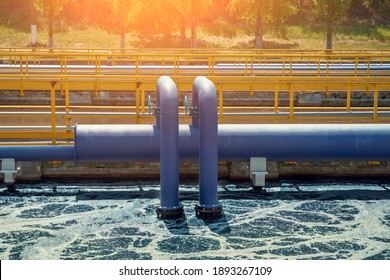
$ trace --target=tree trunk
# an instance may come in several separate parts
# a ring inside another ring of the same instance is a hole
[[[256,27],[256,48],[263,48],[263,16],[262,12],[259,12],[257,16]]]
[[[53,2],[50,2],[48,9],[48,45],[49,48],[52,49],[54,44],[53,43],[53,39],[54,21],[54,6]]]
[[[125,41],[125,36],[126,38],[125,33],[123,29],[121,30],[120,39],[120,47],[121,49],[125,49],[126,44]]]
[[[124,16],[124,11],[121,11],[120,16],[120,47],[122,50],[122,52],[125,48],[126,43],[125,42],[125,30],[124,26],[125,24],[124,20],[125,14]]]
[[[185,18],[186,17],[182,16],[180,18],[180,34],[181,42],[184,46],[186,39],[186,33]]]
[[[53,15],[49,15],[48,24],[48,36],[49,36],[48,40],[48,44],[49,48],[53,48],[53,35],[54,31],[53,33],[54,28]]]
[[[196,25],[196,18],[193,14],[191,22],[191,46],[192,48],[196,48],[197,47],[197,43],[196,40],[197,42]]]
[[[37,42],[37,13],[33,0],[30,0],[30,12],[31,30],[31,44],[34,48],[36,46]]]
[[[331,50],[333,45],[333,20],[331,19],[327,19],[327,34],[326,45],[326,49]]]

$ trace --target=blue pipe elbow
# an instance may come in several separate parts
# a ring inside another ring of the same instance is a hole
[[[193,114],[193,126],[199,127],[199,187],[200,191],[199,196],[199,205],[195,208],[197,216],[204,218],[218,218],[221,214],[222,208],[218,201],[217,191],[218,187],[218,115],[216,90],[214,84],[208,79],[204,77],[198,77],[194,80],[192,93],[193,109],[198,109],[198,114]]]
[[[156,210],[158,217],[164,219],[173,219],[180,218],[183,213],[183,207],[179,202],[179,130],[178,107],[178,93],[176,85],[170,77],[164,76],[158,80],[157,85],[156,99],[157,99],[156,105],[159,109],[159,113],[157,116],[157,124],[160,128],[160,205]]]

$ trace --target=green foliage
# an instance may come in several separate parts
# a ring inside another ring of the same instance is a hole
[[[0,0],[0,23],[5,24],[9,26],[13,26],[15,28],[19,30],[30,30],[30,22],[25,20],[20,20],[29,18],[30,14],[30,4],[26,2],[31,0]]]
[[[207,8],[211,4],[211,0],[167,0],[163,1],[149,0],[144,0],[138,2],[138,8],[133,15],[139,30],[147,30],[154,31],[154,33],[163,33],[168,35],[173,33],[175,29],[179,26],[182,17],[188,25],[191,21],[191,18],[195,15],[197,19],[201,18]]]
[[[59,14],[63,9],[64,5],[69,1],[67,0],[34,0],[34,2],[36,9],[40,12],[41,12],[44,17],[55,16]]]
[[[78,32],[82,30],[100,30],[114,33],[113,37],[130,32],[134,39],[138,37],[139,42],[130,41],[121,35],[128,45],[142,45],[149,46],[155,44],[190,47],[188,36],[190,27],[196,41],[196,25],[201,39],[200,46],[226,45],[231,47],[241,45],[247,46],[260,45],[260,39],[253,44],[253,33],[257,39],[264,36],[264,47],[276,46],[289,47],[285,41],[280,44],[275,41],[292,40],[296,38],[318,41],[324,38],[329,30],[335,33],[335,45],[339,46],[341,40],[371,40],[381,45],[386,44],[389,39],[389,30],[385,27],[390,24],[390,0],[201,0],[0,0],[0,23],[15,30],[16,45],[25,36],[21,35],[30,30],[30,5],[32,1],[38,10],[38,30],[43,32],[42,23],[52,29],[56,42],[59,38],[56,33],[66,37],[66,31]],[[332,23],[331,29],[322,25],[321,20]],[[333,23],[343,23],[333,30]],[[119,44],[114,40],[110,37],[111,44]],[[180,32],[181,37],[175,37]]]
[[[348,10],[350,6],[352,0],[315,0],[316,9],[319,16],[321,18],[325,19],[329,21],[333,21],[340,16],[345,14]]]
[[[272,48],[319,49],[323,49],[323,39],[326,33],[326,27],[322,25],[295,26],[289,25],[284,27],[286,31],[277,31],[269,30],[265,36],[264,48]],[[366,26],[340,26],[335,29],[336,35],[334,43],[334,49],[390,49],[390,28]],[[57,32],[53,35],[57,48],[120,48],[118,34],[110,33],[98,28],[91,28],[83,29],[71,28],[63,32]],[[207,26],[202,25],[199,29],[198,47],[247,48],[252,48],[256,46],[252,36],[242,34],[242,26],[236,26],[236,30],[237,36],[230,38],[223,35],[211,35]],[[169,39],[159,35],[150,36],[141,40],[136,36],[128,34],[126,38],[126,47],[189,47],[189,39],[182,44],[179,37],[174,35]],[[0,25],[0,47],[25,47],[29,45],[30,41],[30,35],[28,31],[17,31],[14,29]],[[38,42],[46,44],[47,40],[47,32],[38,28]],[[230,25],[229,29],[233,32],[234,25]]]
[[[137,30],[144,34],[152,34],[161,33],[170,34],[173,29],[177,27],[177,16],[175,16],[175,12],[174,7],[171,1],[164,1],[146,0],[141,1],[136,1],[136,2],[130,10],[129,8],[128,18],[131,25]]]
[[[237,34],[241,33],[235,24],[221,20],[215,20],[217,21],[206,23],[208,24],[203,24],[202,27],[208,34],[215,36],[220,36],[228,38],[233,38],[237,36]]]
[[[231,15],[253,25],[256,23],[258,15],[261,14],[264,18],[266,22],[271,23],[282,22],[286,20],[288,16],[297,12],[297,8],[294,0],[231,0],[228,6],[228,10]]]
[[[256,24],[255,34],[256,40],[256,44],[255,44],[257,48],[263,48],[263,33],[264,35],[263,26],[263,22],[270,23],[283,22],[289,15],[297,11],[294,0],[231,0],[228,7],[230,14],[235,15],[240,19],[250,24]]]

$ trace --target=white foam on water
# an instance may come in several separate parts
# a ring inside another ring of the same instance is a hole
[[[0,259],[7,259],[227,259],[390,259],[390,192],[378,184],[348,184],[300,184],[287,182],[261,193],[254,192],[249,188],[240,188],[232,184],[219,188],[220,201],[225,212],[220,220],[209,222],[196,218],[194,208],[198,198],[198,190],[196,186],[181,187],[180,192],[185,211],[185,218],[175,221],[164,221],[156,219],[155,208],[159,201],[159,186],[153,185],[138,186],[133,183],[111,186],[90,183],[70,186],[53,183],[22,187],[17,195],[8,195],[5,189],[0,189]],[[57,193],[53,193],[53,186],[57,186]]]

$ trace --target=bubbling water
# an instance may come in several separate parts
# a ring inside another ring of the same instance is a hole
[[[198,186],[192,185],[180,186],[181,202],[186,210],[183,219],[172,221],[157,220],[155,208],[159,201],[159,185],[145,182],[91,183],[64,184],[53,182],[30,185],[18,184],[18,194],[9,194],[5,188],[0,190],[0,259],[135,259],[140,260],[157,259],[341,259],[390,259],[390,190],[381,183],[355,183],[346,182],[332,183],[320,181],[309,182],[286,181],[270,183],[270,187],[261,192],[254,192],[248,184],[221,184],[219,188],[219,198],[223,208],[223,217],[214,221],[206,221],[196,218],[194,208],[198,198]]]

